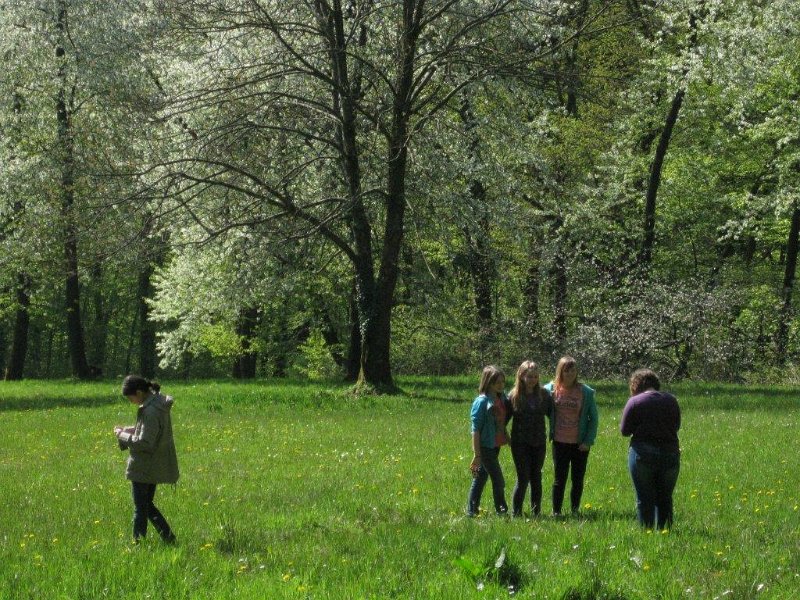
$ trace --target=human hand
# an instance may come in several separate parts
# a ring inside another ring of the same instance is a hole
[[[120,434],[123,430],[123,428],[118,426],[116,427],[114,427],[114,433],[115,437],[119,437]]]
[[[476,477],[478,473],[480,466],[480,457],[478,456],[474,456],[470,464],[470,470],[472,474],[473,477]]]
[[[579,450],[583,452],[587,452],[588,453],[590,449],[590,446],[586,444],[580,444],[579,446]]]

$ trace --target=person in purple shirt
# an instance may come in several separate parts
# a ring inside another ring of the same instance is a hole
[[[631,395],[624,408],[620,425],[622,435],[631,437],[628,459],[628,464],[636,496],[637,518],[642,527],[652,529],[655,525],[660,530],[669,528],[673,521],[673,493],[680,470],[680,448],[677,434],[681,424],[681,414],[677,399],[672,394],[660,391],[660,382],[656,373],[649,369],[639,369],[632,374],[629,385]]]

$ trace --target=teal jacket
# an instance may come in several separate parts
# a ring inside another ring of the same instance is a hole
[[[595,390],[585,384],[581,384],[583,391],[583,400],[579,420],[579,444],[584,444],[588,446],[593,445],[596,439],[598,428],[598,412],[595,399]],[[549,435],[550,440],[552,441],[555,427],[555,409],[549,415],[550,424]],[[554,382],[551,382],[544,386],[553,396],[555,401]]]
[[[471,409],[471,433],[480,432],[480,447],[495,448],[496,426],[496,422],[493,409],[495,404],[486,394],[480,394],[473,402]],[[502,400],[506,408],[506,424],[512,413],[512,405],[504,392]]]

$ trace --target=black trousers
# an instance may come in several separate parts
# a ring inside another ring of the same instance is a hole
[[[588,460],[589,452],[580,451],[579,444],[564,443],[553,441],[554,478],[552,494],[553,510],[554,514],[560,514],[562,508],[568,475],[571,471],[571,485],[570,500],[572,512],[577,512],[580,508],[584,484],[584,479]]]
[[[136,482],[132,482],[132,493],[134,505],[133,530],[133,536],[135,541],[145,537],[147,529],[148,521],[152,522],[155,528],[163,540],[169,542],[175,542],[175,537],[167,521],[158,509],[153,502],[156,490],[156,484]]]
[[[530,487],[531,494],[530,498],[532,515],[540,515],[542,494],[542,470],[546,453],[546,445],[533,446],[527,443],[512,443],[511,449],[517,477],[516,483],[513,492],[512,501],[513,513],[516,517],[521,515],[527,488]]]

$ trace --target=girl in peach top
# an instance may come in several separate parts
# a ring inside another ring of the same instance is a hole
[[[576,360],[568,355],[560,359],[556,369],[555,379],[544,388],[553,394],[554,406],[551,418],[550,436],[553,444],[554,478],[552,494],[553,510],[554,515],[561,514],[567,479],[571,472],[571,486],[570,501],[572,513],[577,514],[580,509],[586,470],[590,448],[594,443],[597,434],[598,416],[594,390],[578,381]]]

